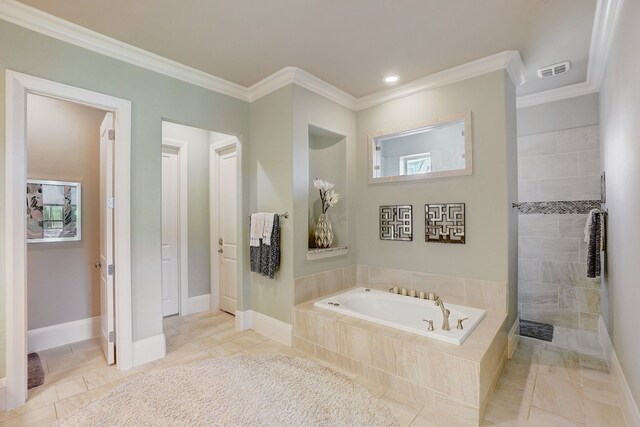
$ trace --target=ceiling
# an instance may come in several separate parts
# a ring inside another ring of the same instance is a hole
[[[237,0],[19,0],[28,5],[113,38],[244,86],[250,86],[286,66],[299,67],[358,98],[388,88],[381,80],[384,74],[398,73],[404,83],[505,50],[519,50],[527,73],[527,83],[518,90],[518,96],[585,81],[596,0]],[[536,68],[569,59],[573,65],[569,73],[542,80],[536,76]]]

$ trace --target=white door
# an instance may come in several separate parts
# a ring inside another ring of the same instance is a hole
[[[100,242],[100,301],[101,311],[100,315],[101,335],[101,344],[108,364],[113,364],[115,360],[115,325],[114,292],[113,241],[113,153],[114,146],[113,135],[113,113],[107,113],[100,127],[100,231],[101,235]]]
[[[220,309],[235,315],[237,298],[237,283],[236,276],[237,254],[237,238],[236,234],[237,216],[237,155],[235,146],[217,153],[218,159],[217,175],[218,195],[217,211],[218,215],[218,228],[217,232],[218,240],[218,280],[220,292]]]
[[[179,277],[179,216],[178,212],[179,196],[178,190],[179,184],[178,151],[164,146],[162,156],[162,280],[163,316],[179,314],[179,290],[180,286]]]

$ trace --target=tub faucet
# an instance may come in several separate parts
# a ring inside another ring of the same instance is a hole
[[[442,330],[446,331],[450,331],[449,318],[450,314],[450,310],[446,309],[443,302],[440,297],[437,297],[435,301],[435,305],[440,307],[441,308],[443,317]]]

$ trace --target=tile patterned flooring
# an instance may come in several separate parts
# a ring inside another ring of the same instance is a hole
[[[239,353],[263,354],[268,353],[280,353],[302,357],[309,357],[252,331],[234,331],[234,317],[223,312],[205,312],[185,317],[176,316],[163,320],[167,342],[167,354],[165,358],[128,371],[120,371],[105,364],[98,340],[93,339],[47,350],[39,353],[45,370],[45,384],[30,391],[28,403],[12,412],[0,412],[0,427],[17,426],[47,426],[93,400],[102,396],[115,386],[151,371],[182,364]],[[560,342],[547,343],[522,337],[512,360],[507,363],[502,376],[487,409],[482,426],[523,426],[548,427],[553,426],[616,427],[625,425],[606,362],[593,354],[582,354],[563,347],[568,341],[565,336]],[[383,390],[371,390],[392,412],[401,426],[454,427],[461,425],[450,419],[428,419],[422,407],[400,401]]]

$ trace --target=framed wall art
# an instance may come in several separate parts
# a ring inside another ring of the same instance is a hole
[[[77,241],[81,241],[81,183],[77,182],[34,180],[28,180],[26,188],[27,243],[35,243]]]

